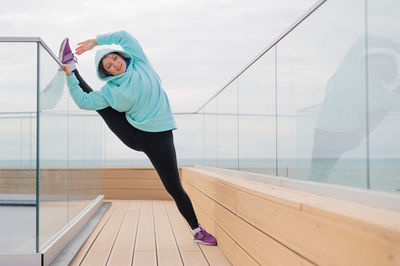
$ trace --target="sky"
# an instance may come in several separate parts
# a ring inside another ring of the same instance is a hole
[[[317,1],[313,0],[273,0],[235,1],[219,0],[185,1],[181,0],[163,1],[148,0],[132,1],[71,1],[59,3],[55,1],[10,1],[0,0],[0,36],[41,37],[56,54],[63,39],[69,36],[72,48],[76,48],[78,42],[95,37],[99,34],[121,30],[126,30],[138,39],[151,63],[161,78],[163,86],[169,97],[173,112],[193,112],[235,76]],[[354,112],[352,97],[348,97],[346,109],[340,106],[344,95],[337,94],[335,99],[325,93],[328,82],[335,74],[348,51],[366,32],[365,1],[329,0],[278,44],[278,62],[277,69],[278,83],[277,109],[278,115],[292,117],[279,120],[278,128],[279,134],[278,148],[280,156],[292,157],[304,154],[311,155],[314,128],[313,121],[296,121],[298,113],[321,104],[329,96],[339,109]],[[33,103],[31,110],[35,110],[35,47],[22,44],[1,44],[0,55],[0,105],[3,112],[8,105],[14,110],[25,111],[29,103]],[[215,137],[215,119],[211,117],[210,125],[204,134],[212,140],[209,147],[203,148],[211,157],[215,155],[215,142],[219,140],[219,153],[227,157],[237,155],[236,138],[240,137],[240,153],[250,157],[270,157],[275,155],[275,122],[271,120],[240,119],[241,133],[236,132],[236,120],[220,117],[218,121],[219,137]],[[275,113],[274,52],[265,55],[240,78],[240,113]],[[398,29],[399,21],[397,0],[368,0],[368,35],[382,37],[400,44]],[[376,155],[398,154],[398,145],[394,145],[399,129],[389,117],[371,135],[371,154]],[[175,116],[179,130],[175,131],[178,154],[188,157],[201,154],[193,136],[201,134],[201,128],[194,127],[185,116]],[[97,79],[94,69],[95,49],[78,57],[80,73],[94,89],[101,89],[102,83]],[[108,131],[104,149],[113,157],[121,156],[122,149],[127,154],[122,157],[131,158],[132,153]],[[42,60],[42,82],[50,81],[57,69],[56,63]],[[66,133],[59,123],[49,119],[42,123],[41,130],[50,136],[55,136],[52,130]],[[362,101],[365,88],[361,83],[352,87],[353,95],[358,102]],[[235,97],[224,97],[218,104],[219,111],[227,111],[232,104],[229,100]],[[65,93],[54,111],[65,111],[68,97]],[[385,106],[390,102],[398,103],[397,98],[381,98],[380,105]],[[54,156],[52,148],[58,140],[48,138],[49,156]],[[80,140],[82,122],[76,120],[76,139]],[[354,157],[365,154],[364,145],[360,144],[360,149],[352,151]],[[18,137],[19,121],[14,121],[15,125],[9,134]],[[350,121],[351,116],[345,114],[343,118],[333,121]],[[364,69],[358,56],[354,61],[359,68]],[[223,95],[229,94],[235,90],[225,90]],[[191,118],[191,122],[202,122]],[[28,128],[28,124],[22,126]]]
[[[155,0],[141,0],[127,1],[123,0],[103,1],[93,0],[60,2],[47,0],[33,1],[28,0],[16,1],[0,0],[1,5],[0,14],[0,37],[41,37],[54,52],[58,55],[59,46],[64,37],[69,37],[72,48],[76,48],[78,42],[95,37],[99,34],[125,29],[138,39],[150,61],[161,78],[164,90],[168,93],[173,112],[190,112],[195,110],[238,73],[284,31],[313,4],[315,0],[254,0],[249,1],[207,0],[192,1],[176,0],[159,1]],[[94,69],[95,49],[78,57],[79,63],[78,67],[82,75],[94,89],[101,89],[102,83],[97,79]]]

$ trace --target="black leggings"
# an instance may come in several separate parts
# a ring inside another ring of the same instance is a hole
[[[180,212],[186,220],[192,229],[198,228],[198,222],[190,198],[184,190],[180,181],[173,138],[172,130],[161,132],[146,132],[133,127],[127,120],[124,112],[119,112],[109,106],[107,108],[97,111],[110,129],[121,141],[129,147],[135,150],[144,152],[148,157],[155,168],[167,192],[173,197]],[[73,71],[78,80],[80,88],[87,93],[93,91],[82,78],[77,69]]]

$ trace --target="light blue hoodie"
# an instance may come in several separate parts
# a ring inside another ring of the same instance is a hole
[[[90,93],[86,93],[79,87],[79,83],[74,74],[67,76],[67,83],[72,97],[76,103],[81,109],[94,110],[100,110],[110,106],[114,109],[120,112],[124,112],[129,123],[140,130],[151,132],[158,132],[176,129],[176,125],[172,115],[170,105],[166,94],[161,86],[161,80],[151,65],[144,53],[138,41],[125,31],[121,31],[97,36],[97,41],[98,45],[118,44],[125,50],[123,51],[112,49],[102,49],[97,51],[95,61],[96,71],[99,79],[107,82],[100,91],[94,91]],[[123,57],[131,61],[125,73],[115,76],[108,76],[99,71],[99,63],[103,57],[112,52],[117,52]]]

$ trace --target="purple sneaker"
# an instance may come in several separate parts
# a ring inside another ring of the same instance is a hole
[[[200,227],[200,232],[196,233],[194,236],[193,242],[202,243],[200,244],[209,245],[217,245],[217,241],[215,237],[214,237],[203,229],[204,228]]]
[[[71,50],[70,46],[69,45],[69,39],[67,38],[65,38],[62,43],[60,48],[59,55],[59,60],[60,60],[62,64],[68,64],[72,61],[75,61],[75,57]]]

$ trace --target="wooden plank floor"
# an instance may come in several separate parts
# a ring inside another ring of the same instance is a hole
[[[117,266],[132,265],[166,265],[170,266],[179,265],[216,265],[220,266],[231,265],[218,247],[200,245],[191,241],[193,237],[190,229],[186,222],[179,212],[174,202],[166,200],[111,200],[112,204],[95,229],[70,263],[71,266],[84,265],[113,265]]]

